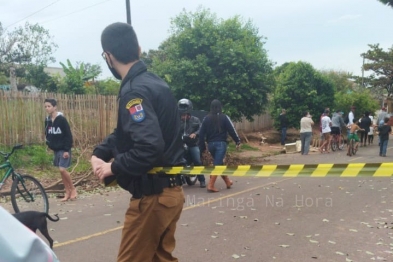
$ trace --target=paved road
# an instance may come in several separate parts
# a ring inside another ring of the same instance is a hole
[[[245,261],[249,262],[272,261],[294,261],[298,262],[319,261],[393,261],[393,178],[329,178],[276,178],[234,177],[234,187],[229,190],[225,189],[223,180],[217,180],[217,186],[221,188],[220,193],[210,194],[196,186],[184,186],[186,198],[185,207],[178,225],[176,255],[180,261],[190,262],[213,261]],[[120,190],[114,190],[86,194],[76,201],[61,204],[52,197],[50,213],[58,213],[62,219],[58,223],[49,222],[50,234],[56,242],[54,250],[62,262],[115,261],[125,210],[128,204],[129,194]],[[349,158],[342,152],[304,156],[293,154],[275,156],[260,164],[289,163],[334,163],[391,161],[393,152],[390,148],[387,158],[378,157],[377,145],[360,149],[356,157]],[[9,209],[9,204],[1,204]]]

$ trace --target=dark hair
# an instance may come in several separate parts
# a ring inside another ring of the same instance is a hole
[[[222,114],[222,105],[220,101],[216,99],[214,99],[211,103],[210,107],[210,111],[209,114],[212,119],[213,123],[216,127],[216,130],[221,133],[221,128],[219,119]]]
[[[384,123],[388,123],[390,119],[387,117],[384,118]]]
[[[367,117],[370,115],[370,112],[367,111],[363,114]]]
[[[102,33],[101,38],[101,44],[104,51],[109,53],[115,57],[120,63],[127,64],[139,60],[139,45],[137,37],[135,32],[132,26],[128,24],[124,23],[117,22],[110,25],[105,28]]]
[[[211,102],[210,109],[210,113],[216,115],[222,113],[222,105],[220,101],[216,99],[215,99]]]
[[[353,124],[354,123],[358,122],[359,119],[358,118],[354,118],[353,120]]]
[[[308,115],[309,111],[304,111],[303,113],[303,117],[306,117]]]
[[[57,105],[57,101],[55,99],[51,98],[48,98],[44,100],[44,103],[48,102],[49,103],[53,106],[56,106]]]

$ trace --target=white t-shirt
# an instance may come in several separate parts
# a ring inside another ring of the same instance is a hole
[[[351,110],[348,115],[349,123],[348,122],[349,125],[353,124],[354,116],[353,112]]]
[[[330,125],[332,121],[331,120],[329,116],[326,116],[322,117],[321,121],[322,129],[322,133],[327,133],[331,132],[331,130]]]
[[[373,135],[374,130],[373,126],[372,126],[370,126],[370,132],[369,130],[368,135]],[[370,115],[369,117],[371,120],[372,125],[375,124],[374,123],[373,119],[374,120],[373,118],[374,117]]]

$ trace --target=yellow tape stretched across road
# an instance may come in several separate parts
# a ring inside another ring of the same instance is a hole
[[[393,177],[393,162],[388,163],[360,163],[338,164],[303,164],[281,165],[267,165],[253,166],[249,165],[229,166],[208,166],[186,167],[158,167],[154,168],[147,173],[151,174],[163,173],[171,175],[183,174],[186,175],[196,175],[200,174],[211,175],[247,176],[260,177],[356,177],[360,176],[377,177]],[[105,180],[105,186],[111,186],[116,184],[115,177],[107,177]]]

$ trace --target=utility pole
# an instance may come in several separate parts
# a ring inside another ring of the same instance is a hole
[[[365,58],[363,55],[363,59],[362,72],[362,85],[364,88],[364,66]]]
[[[131,24],[131,11],[130,4],[130,0],[126,0],[126,6],[127,18],[127,22],[130,26]]]

